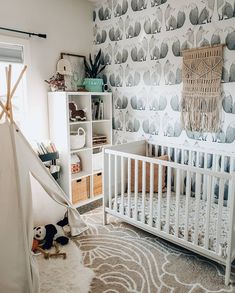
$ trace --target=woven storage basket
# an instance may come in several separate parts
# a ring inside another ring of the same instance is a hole
[[[88,199],[90,196],[90,177],[85,177],[80,179],[72,181],[72,203],[75,204],[81,201]]]
[[[93,179],[94,186],[93,193],[94,191],[94,196],[98,196],[98,195],[102,194],[102,173],[97,173],[99,174],[95,174],[93,178],[95,179]]]

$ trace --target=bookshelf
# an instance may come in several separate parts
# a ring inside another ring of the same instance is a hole
[[[76,208],[96,200],[102,198],[102,172],[103,166],[102,162],[103,158],[102,151],[104,146],[112,145],[112,94],[106,92],[102,93],[86,92],[50,92],[48,95],[49,121],[50,129],[50,138],[55,144],[60,155],[60,162],[61,168],[60,177],[58,181],[62,188],[73,203]],[[75,132],[82,127],[85,131],[85,145],[81,148],[75,149],[71,149],[70,140],[70,133]],[[86,120],[80,121],[71,121],[70,118],[69,102],[74,102],[78,109],[85,109]],[[71,168],[71,156],[78,155],[81,162],[81,171],[72,175]]]

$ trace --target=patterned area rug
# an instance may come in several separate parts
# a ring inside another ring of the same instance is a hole
[[[84,220],[87,222],[90,228],[82,235],[74,240],[82,252],[84,260],[84,265],[94,269],[96,276],[93,280],[91,293],[160,293],[177,292],[181,293],[188,292],[196,293],[205,292],[235,292],[235,287],[232,286],[228,287],[224,286],[224,267],[212,262],[193,253],[171,244],[141,230],[125,223],[113,217],[109,217],[109,225],[105,226],[102,225],[102,208],[97,209],[83,215]]]

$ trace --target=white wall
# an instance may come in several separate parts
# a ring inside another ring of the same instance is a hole
[[[32,0],[0,0],[0,12],[1,26],[16,29],[47,34],[47,39],[42,39],[35,37],[31,37],[29,41],[30,47],[31,63],[28,71],[29,83],[28,95],[29,115],[30,126],[33,131],[32,139],[41,140],[49,137],[48,124],[47,97],[48,85],[43,81],[53,75],[56,69],[56,64],[62,52],[76,53],[82,55],[88,55],[91,49],[92,43],[92,4],[85,0],[42,0],[38,1]],[[0,34],[6,34],[6,32],[0,30]],[[19,33],[13,35],[22,37]]]
[[[87,56],[91,50],[92,44],[92,4],[85,0],[42,0],[38,1],[32,0],[0,0],[0,22],[2,27],[7,27],[22,30],[47,34],[47,39],[42,39],[35,37],[29,38],[30,60],[30,66],[27,71],[28,83],[28,105],[30,126],[31,130],[29,134],[31,138],[39,141],[49,138],[48,121],[47,96],[48,87],[44,80],[50,78],[54,73],[56,69],[56,64],[59,58],[61,52],[68,52]],[[48,198],[42,188],[37,182],[33,182],[32,186],[34,207],[36,204],[38,210],[44,211],[44,214],[50,215],[52,219],[59,219],[63,213],[60,209],[54,209],[54,203],[50,200],[48,203]],[[36,224],[40,224],[38,221],[39,214],[34,213]],[[7,35],[20,37],[24,37],[17,34],[8,34]],[[0,34],[6,35],[6,32],[0,30]]]

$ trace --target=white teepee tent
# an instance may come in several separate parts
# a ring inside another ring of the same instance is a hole
[[[81,219],[79,214],[69,201],[60,187],[46,169],[25,138],[14,122],[12,113],[11,100],[18,85],[26,69],[25,66],[12,91],[10,86],[11,80],[11,66],[6,70],[7,76],[7,101],[5,106],[0,100],[0,106],[2,109],[0,116],[0,120],[5,117],[5,122],[0,125],[0,231],[1,235],[0,246],[0,291],[6,293],[39,293],[39,279],[37,265],[31,252],[33,236],[33,219],[32,198],[30,180],[30,176],[33,176],[42,186],[48,194],[48,199],[52,198],[59,206],[63,206],[68,212],[68,218],[72,236],[79,234],[86,230],[87,226]]]

